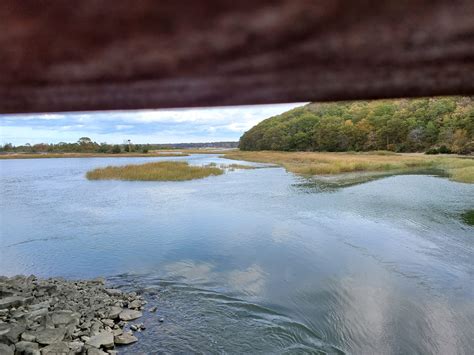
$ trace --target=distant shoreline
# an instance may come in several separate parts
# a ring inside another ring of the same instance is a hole
[[[0,154],[0,159],[8,160],[9,159],[36,159],[59,158],[104,158],[108,157],[113,158],[140,157],[173,157],[188,156],[191,154],[223,154],[235,151],[235,149],[225,148],[220,149],[212,148],[208,149],[202,148],[196,149],[183,149],[150,151],[149,153],[130,153],[124,152],[113,154],[115,153],[49,153],[45,152],[39,153],[8,153]]]
[[[9,159],[36,159],[59,158],[104,158],[108,157],[115,158],[140,157],[172,157],[189,156],[189,154],[178,151],[176,153],[172,152],[154,153],[120,153],[116,154],[110,153],[20,153],[4,154],[0,155],[0,159],[8,160]]]

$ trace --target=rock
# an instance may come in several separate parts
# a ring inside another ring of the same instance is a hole
[[[130,326],[130,329],[134,331],[136,331],[140,328],[136,325],[134,324]]]
[[[142,302],[139,300],[135,300],[131,302],[128,306],[128,308],[133,309],[137,309],[141,307],[142,306]]]
[[[0,355],[14,355],[14,353],[13,349],[9,346],[5,344],[0,343]]]
[[[48,314],[48,308],[42,308],[31,311],[26,314],[26,318],[30,319],[34,319],[33,320],[38,317],[44,316],[44,315]]]
[[[115,325],[114,321],[111,319],[104,319],[103,318],[102,323],[107,326],[112,327]]]
[[[44,328],[50,329],[54,329],[55,327],[49,314],[44,315],[46,316],[41,317],[41,326]]]
[[[90,335],[93,336],[97,335],[99,334],[102,327],[102,323],[98,321],[94,321],[96,322],[93,322],[91,327],[90,330]]]
[[[139,340],[132,334],[128,332],[126,332],[121,335],[115,336],[114,339],[115,343],[119,345],[127,345],[135,342]]]
[[[113,348],[114,344],[114,337],[112,333],[110,332],[103,332],[90,338],[86,343],[88,345],[92,346],[96,348],[100,348],[102,346],[106,348]]]
[[[146,326],[142,323],[141,322],[138,326],[141,330],[145,330],[146,328]]]
[[[142,312],[134,310],[126,309],[125,309],[119,314],[119,318],[124,321],[128,321],[136,319],[141,317],[142,316]]]
[[[160,318],[159,321],[160,322],[164,322],[164,318]]]
[[[37,343],[25,341],[21,341],[15,344],[15,346],[16,352],[21,353],[28,353],[28,354],[32,352],[32,350],[37,350],[39,349],[39,345]]]
[[[112,332],[114,336],[120,335],[123,334],[123,330],[120,328],[116,328],[118,329],[114,329]]]
[[[67,310],[62,310],[60,311],[56,311],[51,313],[51,317],[52,321],[55,326],[60,325],[68,325],[72,323],[73,324],[79,324],[79,315]]]
[[[108,313],[108,317],[112,319],[114,319],[118,318],[120,313],[121,313],[123,309],[122,307],[113,306],[109,309]]]
[[[7,334],[10,330],[12,326],[6,323],[0,323],[0,337],[5,334]]]
[[[114,350],[107,350],[107,353],[110,355],[118,355],[118,351]]]
[[[8,296],[10,297],[5,297],[0,299],[0,309],[16,307],[24,305],[27,301],[28,299],[24,297],[18,296]]]
[[[18,342],[21,334],[25,331],[25,327],[23,325],[19,324],[12,324],[8,332],[0,336],[0,343],[8,343],[6,344],[14,343]]]
[[[70,351],[70,349],[68,345],[68,343],[64,342],[60,341],[62,342],[57,342],[49,345],[41,349],[41,351],[42,355],[69,355]]]
[[[27,331],[21,334],[21,339],[24,341],[34,342],[36,340],[36,336],[33,332],[29,332]]]
[[[149,312],[153,313],[157,311],[157,307],[153,307],[149,309]]]
[[[34,311],[43,308],[48,308],[50,306],[50,302],[48,301],[43,301],[45,302],[36,303],[38,304],[29,305],[28,308],[30,311]]]
[[[82,342],[74,341],[76,342],[70,342],[69,341],[68,346],[70,350],[70,353],[75,354],[80,354],[82,351],[84,347],[84,343]]]
[[[55,343],[60,342],[64,339],[65,333],[65,329],[63,328],[55,328],[53,329],[44,329],[36,332],[36,341],[41,344],[43,345],[47,345]]]
[[[89,329],[91,327],[91,323],[90,321],[86,321],[82,323],[80,327],[82,328],[80,329]]]
[[[105,289],[105,292],[110,296],[120,296],[124,293],[120,290],[116,289]]]
[[[109,354],[99,349],[92,347],[88,349],[87,352],[88,355],[107,355]]]

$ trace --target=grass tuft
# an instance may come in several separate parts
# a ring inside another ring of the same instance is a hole
[[[114,166],[110,166],[103,168],[98,168],[87,172],[86,177],[90,180],[116,180],[139,181],[183,181],[204,178],[210,176],[220,175],[224,173],[222,169],[212,166],[191,166],[186,162],[179,162],[166,161],[162,162],[154,162],[137,165]]]

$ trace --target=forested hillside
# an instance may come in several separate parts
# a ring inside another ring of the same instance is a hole
[[[431,153],[452,153],[467,154],[474,152],[474,97],[440,97],[432,98],[342,102],[330,103],[311,103],[263,121],[244,134],[240,140],[240,149],[245,150],[323,151],[353,151],[386,150],[401,152],[416,152],[427,151]]]

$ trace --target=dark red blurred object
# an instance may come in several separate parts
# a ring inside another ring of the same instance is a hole
[[[0,113],[155,108],[245,104],[463,94],[474,95],[474,1],[468,0],[311,1],[306,0],[239,1],[217,0],[195,1],[160,1],[144,0],[122,1],[84,0],[78,1],[2,0],[0,4]]]

